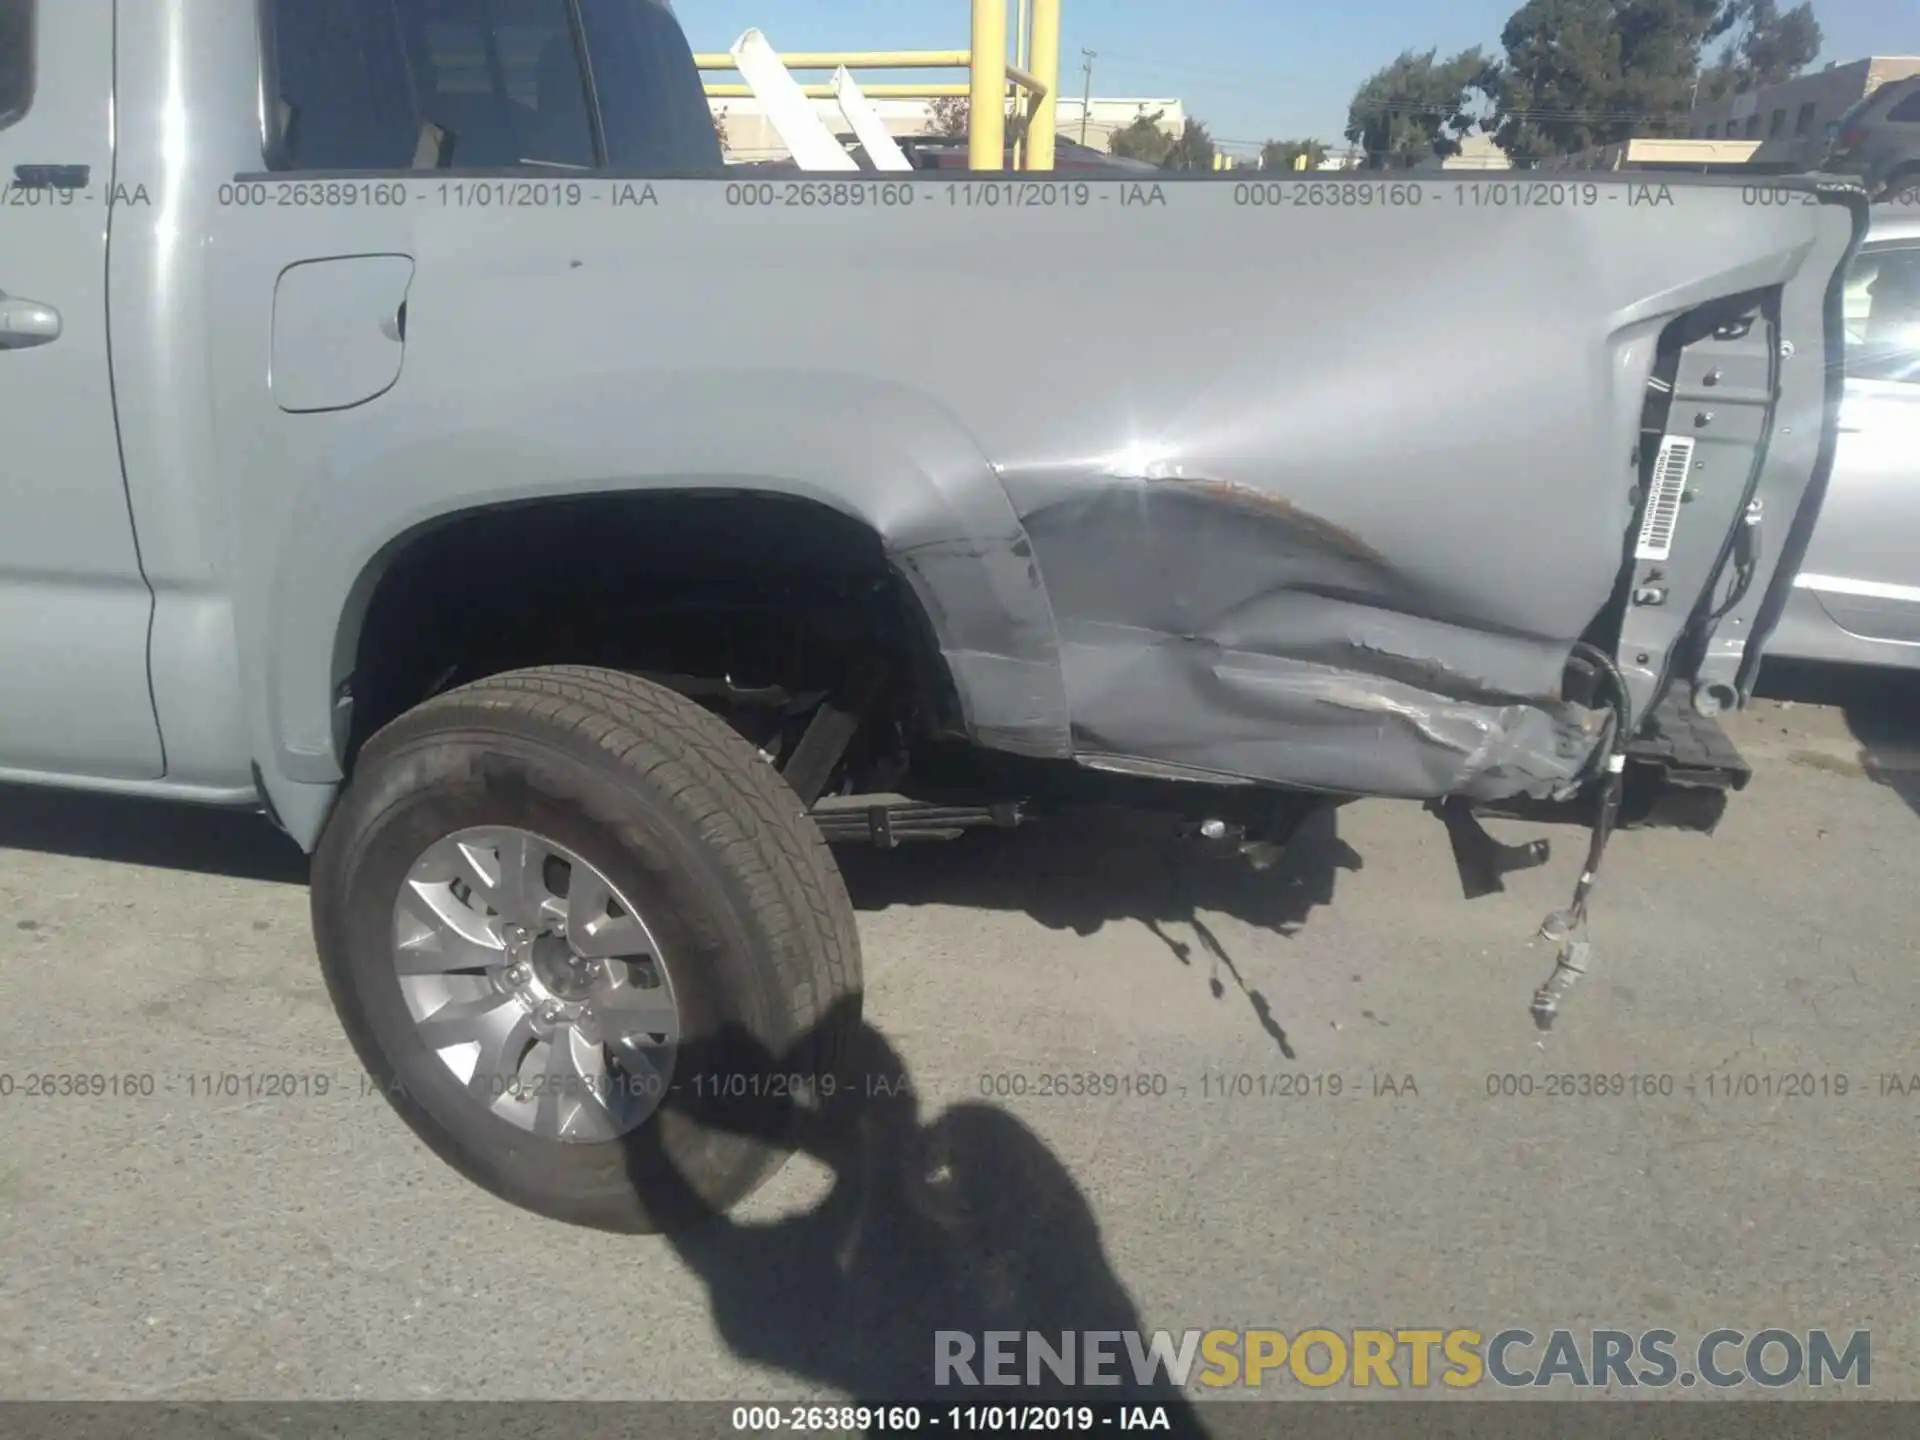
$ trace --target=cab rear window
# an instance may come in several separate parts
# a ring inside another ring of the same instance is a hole
[[[277,93],[277,131],[269,162],[279,170],[519,169],[693,171],[718,168],[722,161],[691,50],[670,11],[653,0],[388,0],[268,0],[270,70]]]
[[[34,0],[0,0],[0,129],[10,125],[23,116],[31,106],[34,89]]]

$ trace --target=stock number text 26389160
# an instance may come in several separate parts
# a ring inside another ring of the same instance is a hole
[[[1232,192],[1233,203],[1240,208],[1271,209],[1400,209],[1420,207],[1430,199],[1419,181],[1348,181],[1268,181],[1235,183]]]
[[[731,208],[764,209],[897,209],[914,207],[917,197],[915,185],[896,181],[819,181],[745,181],[728,183],[724,190],[724,203]]]

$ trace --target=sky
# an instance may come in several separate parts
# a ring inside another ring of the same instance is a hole
[[[1082,49],[1092,49],[1095,96],[1177,98],[1221,140],[1255,147],[1266,138],[1339,140],[1348,101],[1360,82],[1403,50],[1438,47],[1443,55],[1479,44],[1497,55],[1499,32],[1522,0],[1457,0],[1445,5],[1407,0],[1351,0],[1333,5],[1285,0],[1063,0],[1061,93],[1078,96],[1083,86]],[[967,48],[969,41],[969,0],[674,0],[676,11],[698,51],[725,51],[746,28],[758,27],[777,50],[922,49]],[[1881,54],[1920,54],[1920,0],[1813,0],[1825,43],[1819,64]],[[908,77],[862,73],[875,80]]]

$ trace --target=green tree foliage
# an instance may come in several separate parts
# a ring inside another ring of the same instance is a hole
[[[1518,164],[1647,135],[1672,133],[1695,102],[1706,103],[1791,78],[1810,65],[1821,49],[1822,33],[1808,0],[1783,11],[1778,0],[1525,0],[1502,31],[1503,60],[1488,64],[1476,49],[1441,62],[1434,51],[1405,52],[1362,84],[1350,105],[1347,137],[1365,147],[1370,165],[1402,165],[1456,152],[1461,138],[1477,125],[1490,133]],[[1478,95],[1490,103],[1490,114],[1475,114]]]
[[[1296,159],[1306,156],[1306,169],[1316,168],[1326,157],[1328,147],[1316,140],[1270,140],[1262,145],[1259,161],[1261,168],[1268,170],[1293,170]]]
[[[1617,142],[1632,136],[1671,133],[1697,98],[1703,102],[1792,77],[1817,56],[1822,38],[1808,2],[1782,12],[1775,0],[1528,0],[1508,20],[1502,35],[1504,61],[1492,71],[1486,88],[1494,107],[1491,127],[1498,141],[1518,163]],[[1712,65],[1702,68],[1703,54],[1723,38],[1727,42]]]
[[[932,99],[930,109],[935,133],[942,136],[953,137],[965,136],[968,132],[970,120],[970,100],[961,96],[945,96]]]
[[[1724,33],[1731,23],[1720,0],[1528,0],[1509,20],[1501,37],[1507,56],[1493,82],[1496,139],[1518,162],[1567,153],[1666,128],[1688,109],[1703,43]]]
[[[1158,166],[1164,165],[1176,141],[1161,128],[1164,111],[1149,115],[1138,116],[1126,126],[1114,131],[1109,138],[1109,151],[1114,155]]]
[[[1699,103],[1708,103],[1792,78],[1811,64],[1820,52],[1823,36],[1809,2],[1781,12],[1774,0],[1733,0],[1731,33],[1722,51],[1701,73]]]
[[[1188,118],[1179,134],[1160,163],[1162,168],[1172,170],[1210,170],[1214,163],[1216,149],[1206,126],[1198,120]]]
[[[1411,166],[1436,155],[1456,154],[1460,140],[1476,123],[1477,94],[1489,84],[1492,67],[1477,46],[1441,61],[1433,48],[1421,53],[1408,50],[1364,81],[1350,103],[1345,137],[1364,148],[1369,168]]]

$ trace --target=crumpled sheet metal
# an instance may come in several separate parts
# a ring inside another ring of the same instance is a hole
[[[1322,791],[1428,799],[1453,794],[1481,800],[1565,794],[1582,774],[1604,732],[1605,715],[1562,699],[1561,686],[1572,637],[1528,635],[1516,628],[1523,602],[1503,624],[1464,614],[1446,588],[1398,569],[1359,535],[1277,497],[1215,480],[1107,478],[1051,498],[1024,516],[1056,614],[1076,754],[1153,760],[1194,770]]]
[[[1077,750],[1084,753],[1149,757],[1182,767],[1330,792],[1420,798],[1459,795],[1478,800],[1560,794],[1579,775],[1604,731],[1605,714],[1564,702],[1491,704],[1450,698],[1396,680],[1171,637],[1139,634],[1128,648],[1109,637],[1098,646],[1065,646]]]

